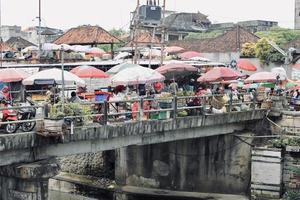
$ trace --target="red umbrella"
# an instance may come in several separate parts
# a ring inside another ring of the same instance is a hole
[[[165,65],[158,68],[155,70],[162,74],[165,74],[169,72],[182,72],[186,71],[191,72],[197,72],[198,70],[197,68],[190,65],[185,64],[181,63],[172,63]]]
[[[79,66],[69,71],[72,73],[76,75],[81,78],[108,78],[109,76],[104,72],[103,71],[91,66]]]
[[[193,51],[189,51],[185,52],[181,54],[180,55],[181,59],[188,59],[186,60],[196,57],[201,57],[201,54],[199,52]]]
[[[276,80],[276,74],[275,74],[271,72],[259,72],[254,74],[253,74],[245,80],[245,83],[252,83],[269,82],[275,82]]]
[[[225,67],[216,67],[211,70],[207,72],[196,81],[201,82],[214,82],[226,80],[234,80],[240,77],[242,77],[242,74],[238,72],[233,70],[233,69]]]
[[[299,63],[295,63],[297,64],[292,65],[292,68],[299,70],[300,70],[300,64]]]
[[[250,62],[249,60],[245,59],[240,59],[239,61],[238,59],[237,66],[238,68],[242,70],[249,71],[257,71],[257,67]]]
[[[182,52],[184,51],[184,48],[177,46],[169,46],[171,47],[167,47],[165,48],[165,52],[166,52],[170,54],[172,54]]]
[[[5,69],[1,69],[0,72],[0,82],[4,82],[8,83],[13,82],[17,82],[21,81],[26,78],[29,77],[29,73],[28,75],[25,71],[18,69],[11,68],[7,68]]]

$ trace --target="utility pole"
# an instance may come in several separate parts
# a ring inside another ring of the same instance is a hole
[[[137,0],[137,5],[135,13],[133,17],[134,23],[133,39],[135,51],[134,49],[134,64],[137,64],[138,58],[138,40],[137,40],[139,33],[138,29],[139,29],[138,25],[139,21],[139,12],[140,4],[140,0]]]
[[[162,16],[163,14],[162,18],[161,27],[162,27],[161,38],[161,63],[160,61],[161,66],[163,65],[164,61],[164,56],[165,54],[164,55],[165,48],[164,50],[165,46],[164,44],[165,42],[165,32],[166,34],[165,25],[165,21],[166,5],[166,0],[163,0],[163,9]]]
[[[39,54],[39,58],[40,58],[41,52],[41,0],[37,0],[39,1],[39,15],[38,19],[39,21],[38,36],[38,44],[39,52],[38,50]]]
[[[0,0],[0,60],[1,58],[0,62],[0,66],[2,69],[3,63],[3,54],[2,56],[3,52],[3,45],[2,30],[2,1]]]

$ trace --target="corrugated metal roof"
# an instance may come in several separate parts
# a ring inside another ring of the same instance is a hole
[[[8,44],[8,45],[16,49],[23,49],[29,46],[36,46],[36,45],[26,40],[21,37],[12,37],[10,38],[5,42]]]
[[[104,44],[118,43],[122,42],[120,40],[112,35],[101,27],[97,26],[83,25],[85,26],[81,26],[74,28],[71,29],[54,41],[53,43],[58,44],[81,45]]]

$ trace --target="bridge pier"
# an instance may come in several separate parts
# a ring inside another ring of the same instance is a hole
[[[220,135],[216,136],[187,140],[142,146],[132,146],[116,150],[115,178],[118,185],[170,190],[195,192],[210,193],[239,194],[248,194],[251,174],[251,146],[241,141],[232,135]],[[252,143],[250,138],[245,141]]]
[[[36,162],[36,163],[16,165],[14,166],[5,166],[0,168],[0,199],[3,200],[48,200],[48,178],[55,176],[58,172],[59,168],[57,164],[46,162]]]

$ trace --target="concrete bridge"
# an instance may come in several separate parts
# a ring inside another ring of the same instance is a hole
[[[221,114],[195,116],[191,117],[179,118],[160,121],[150,121],[128,122],[103,126],[97,125],[75,128],[74,134],[65,136],[61,142],[50,138],[44,138],[34,133],[21,133],[9,135],[0,135],[0,167],[17,163],[32,162],[51,158],[76,154],[97,152],[109,150],[113,150],[134,145],[143,145],[156,144],[175,141],[212,136],[229,134],[234,132],[243,130],[247,127],[259,120],[263,119],[266,113],[266,110],[252,110],[250,111],[225,113]]]

